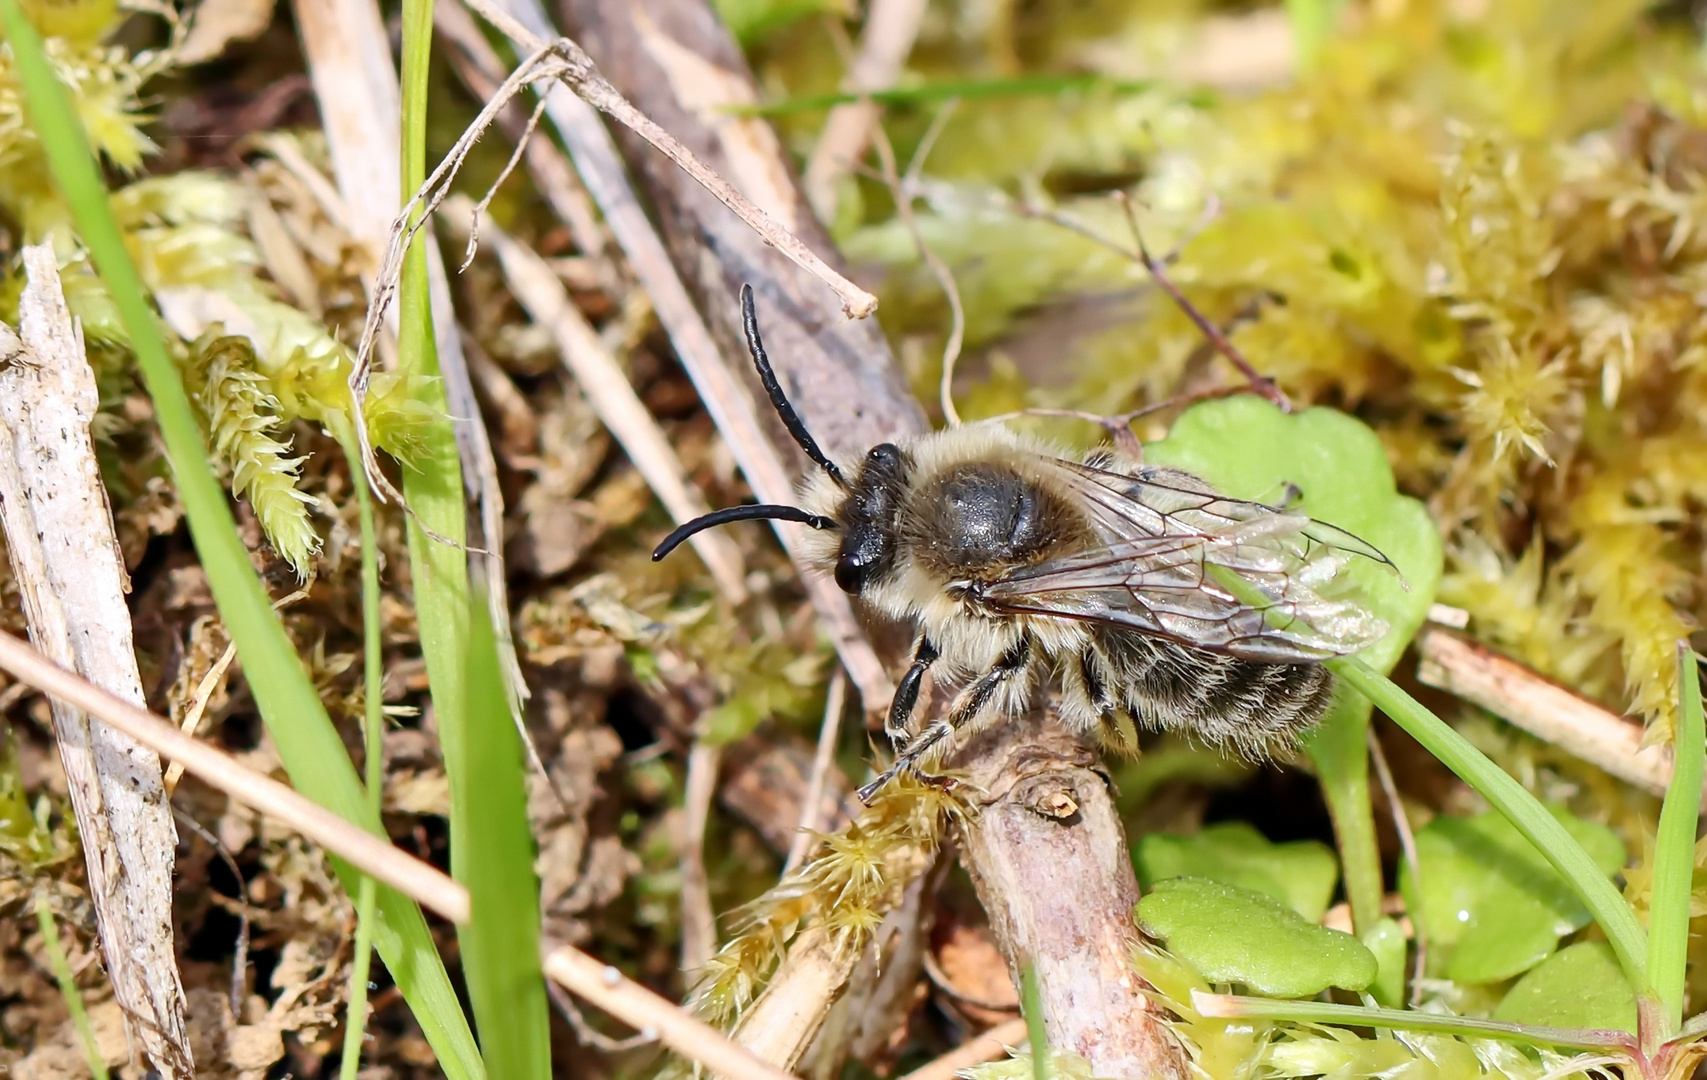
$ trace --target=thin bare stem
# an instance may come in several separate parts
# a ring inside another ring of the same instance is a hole
[[[503,184],[523,158],[545,112],[546,98],[541,95],[500,174],[476,203],[469,215],[468,237],[463,261],[459,267],[459,273],[467,270],[474,260],[478,246],[479,223]]]
[[[829,287],[837,296],[849,318],[864,318],[876,310],[877,299],[840,274],[762,208],[756,205],[676,139],[629,102],[600,72],[580,45],[565,37],[549,44],[488,0],[465,0],[467,5],[508,36],[539,54],[552,53],[560,63],[553,66],[553,74],[585,101],[626,126],[672,160],[773,247]]]
[[[844,670],[838,666],[831,677],[811,774],[801,808],[799,826],[792,840],[782,873],[785,878],[802,864],[814,845],[824,824],[821,807],[828,774],[834,765],[834,753],[839,737],[841,718],[844,711],[847,682]]]
[[[315,843],[454,922],[466,922],[471,912],[467,890],[432,866],[409,855],[274,780],[245,767],[221,751],[184,735],[170,722],[121,699],[54,664],[27,643],[9,634],[0,633],[0,668],[43,693],[73,705],[166,758],[183,761],[187,771],[247,807],[280,821]]]
[[[1271,379],[1259,374],[1244,355],[1202,311],[1189,301],[1173,282],[1162,262],[1151,255],[1144,241],[1131,200],[1124,192],[1116,192],[1114,197],[1123,210],[1133,236],[1139,259],[1158,286],[1193,323],[1218,352],[1232,362],[1257,391],[1284,410],[1291,411],[1290,402]]]
[[[1406,862],[1413,880],[1420,881],[1420,862],[1414,833],[1399,794],[1393,774],[1375,730],[1372,726],[1367,733],[1369,751],[1379,785],[1388,803]],[[1416,943],[1416,955],[1412,981],[1411,1002],[1412,1008],[1419,1004],[1426,957],[1426,937],[1420,919],[1412,919],[1414,939]]]
[[[962,1045],[904,1076],[901,1080],[952,1080],[963,1070],[975,1065],[999,1060],[1007,1054],[1010,1047],[1017,1048],[1027,1043],[1027,1021],[1023,1017],[1006,1021],[984,1032]]]
[[[623,975],[616,967],[602,963],[586,953],[565,945],[553,949],[542,959],[545,973],[575,994],[641,1032],[649,1032],[679,1054],[721,1076],[747,1080],[793,1080],[797,1078],[758,1057],[691,1013]]]
[[[892,145],[880,125],[874,129],[874,145],[880,160],[882,178],[892,193],[898,216],[909,233],[919,254],[945,293],[951,310],[951,328],[944,349],[939,387],[939,400],[946,422],[953,427],[961,426],[961,419],[952,399],[952,385],[956,364],[963,347],[966,322],[963,302],[952,272],[927,244],[913,209],[924,162],[958,104],[957,99],[950,99],[937,113],[910,162],[904,176],[899,175]]]
[[[684,790],[683,845],[680,852],[682,932],[682,969],[688,971],[698,970],[711,960],[718,948],[715,914],[712,907],[704,858],[704,840],[716,791],[721,749],[702,738],[697,740],[689,752]]]

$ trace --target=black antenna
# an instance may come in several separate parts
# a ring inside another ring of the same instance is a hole
[[[764,504],[731,507],[714,511],[679,526],[660,543],[652,554],[653,562],[661,560],[682,543],[697,533],[710,528],[733,522],[757,519],[791,521],[805,524],[817,530],[832,530],[839,527],[832,518],[810,513],[794,506]]]
[[[824,470],[838,487],[847,490],[848,486],[837,466],[824,454],[784,394],[766,354],[760,335],[752,287],[743,283],[741,290],[741,301],[744,329],[750,352],[759,376],[770,400],[789,433],[810,459]]]

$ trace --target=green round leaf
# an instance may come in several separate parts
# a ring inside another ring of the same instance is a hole
[[[1190,837],[1148,833],[1137,844],[1134,856],[1141,885],[1148,891],[1156,882],[1177,877],[1198,877],[1255,891],[1286,903],[1312,924],[1318,922],[1327,908],[1338,876],[1338,865],[1332,850],[1316,840],[1274,844],[1246,822],[1232,822],[1207,827]]]
[[[1553,955],[1518,980],[1495,1011],[1494,1020],[1553,1027],[1619,1030],[1635,1034],[1637,1022],[1636,996],[1624,976],[1609,943],[1597,941],[1574,944]]]
[[[1359,991],[1377,977],[1377,959],[1354,936],[1309,923],[1284,903],[1262,893],[1200,878],[1185,877],[1162,881],[1138,903],[1137,919],[1144,933],[1165,943],[1169,950],[1211,982],[1241,984],[1256,993],[1272,997],[1301,998],[1313,996],[1332,986]]]
[[[1369,428],[1351,415],[1320,406],[1289,414],[1256,395],[1243,395],[1197,404],[1178,417],[1166,439],[1145,445],[1145,461],[1191,471],[1229,496],[1266,501],[1281,499],[1290,484],[1299,490],[1298,508],[1320,520],[1353,533],[1385,553],[1401,574],[1368,560],[1355,559],[1346,567],[1373,611],[1390,624],[1387,635],[1359,655],[1380,671],[1389,671],[1425,618],[1442,574],[1442,544],[1438,531],[1421,502],[1399,494],[1382,444]]]
[[[1568,884],[1502,814],[1490,812],[1471,818],[1437,817],[1416,834],[1420,882],[1413,878],[1408,865],[1401,867],[1400,886],[1413,917],[1419,918],[1430,945],[1430,965],[1437,975],[1462,983],[1498,982],[1528,970],[1554,952],[1559,938],[1586,925],[1591,917]],[[1608,877],[1622,867],[1626,853],[1615,835],[1603,826],[1578,819],[1558,807],[1548,807]]]

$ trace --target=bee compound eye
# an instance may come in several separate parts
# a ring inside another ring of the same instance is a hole
[[[843,554],[838,558],[834,573],[835,581],[842,590],[851,595],[857,595],[863,584],[865,576],[865,565],[853,555]]]

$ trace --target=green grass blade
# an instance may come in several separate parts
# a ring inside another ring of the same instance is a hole
[[[1040,984],[1034,967],[1028,963],[1022,970],[1022,1012],[1025,1019],[1032,1064],[1033,1080],[1051,1080],[1051,1057],[1047,1041]]]
[[[1328,661],[1329,668],[1349,685],[1367,696],[1383,712],[1504,815],[1542,853],[1572,887],[1606,935],[1638,999],[1651,992],[1646,964],[1647,938],[1633,911],[1616,887],[1551,813],[1517,782],[1450,727],[1393,682],[1354,656]]]
[[[381,814],[383,787],[383,652],[378,555],[372,495],[359,467],[352,469],[354,486],[357,492],[362,556],[362,595],[364,658],[364,727],[366,763],[365,782],[369,810],[376,818]],[[356,897],[357,921],[347,1009],[346,1034],[340,1066],[340,1080],[357,1080],[364,1038],[377,882],[364,874]],[[344,446],[347,462],[360,462],[359,449],[347,442]]]
[[[1533,1045],[1624,1051],[1632,1049],[1630,1036],[1626,1032],[1542,1027],[1411,1010],[1364,1007],[1317,1001],[1281,1000],[1230,995],[1206,994],[1195,990],[1192,995],[1193,1008],[1203,1016],[1221,1019],[1243,1018],[1392,1029],[1443,1034],[1467,1038],[1487,1038]]]
[[[47,956],[71,1020],[80,1040],[86,1061],[95,1080],[108,1080],[109,1075],[73,973],[58,936],[56,922],[46,892],[38,892],[35,899],[35,913]]]
[[[462,861],[473,904],[473,918],[460,934],[463,964],[485,1055],[493,1076],[550,1077],[549,1010],[540,960],[539,882],[533,870],[536,852],[527,817],[526,759],[511,715],[493,630],[483,598],[471,604],[472,627],[467,682],[469,696],[466,712],[472,731],[465,750],[466,784],[478,797],[466,800],[466,832],[475,839]]]
[[[1653,1033],[1660,1041],[1676,1033],[1682,1025],[1691,892],[1693,887],[1694,853],[1707,749],[1699,671],[1695,657],[1687,642],[1679,642],[1678,655],[1681,702],[1674,744],[1674,773],[1666,793],[1656,840],[1650,909],[1648,966],[1652,986],[1662,1006],[1661,1031]]]
[[[156,318],[126,247],[78,117],[43,52],[41,39],[15,0],[0,0],[0,19],[12,48],[31,126],[39,134],[57,188],[64,197],[129,336],[148,392],[190,530],[221,615],[237,647],[249,686],[286,769],[299,791],[320,804],[382,836],[379,820],[369,814],[360,783],[329,718],[250,563],[223,491],[207,467],[207,452],[176,369],[167,352]],[[393,889],[379,888],[375,944],[447,1074],[456,1080],[484,1076],[473,1038],[419,907]],[[360,876],[339,860],[332,861],[347,891],[358,893]]]
[[[881,89],[859,94],[843,92],[793,97],[774,102],[748,106],[729,106],[727,111],[741,115],[783,116],[831,109],[839,105],[865,100],[885,105],[900,106],[934,104],[952,99],[967,100],[1050,96],[1073,92],[1104,92],[1127,95],[1150,92],[1166,84],[1147,80],[1115,80],[1097,75],[1071,74],[1042,74],[1011,77],[947,80],[910,86]],[[1182,96],[1187,103],[1202,106],[1212,103],[1212,97],[1203,91]]]
[[[470,634],[471,605],[466,550],[466,505],[459,458],[441,382],[423,381],[428,404],[441,419],[425,432],[425,451],[405,474],[404,493],[412,510],[407,534],[420,635],[451,793],[450,847],[452,875],[469,888],[473,907],[472,924],[459,928],[463,967],[488,1072],[506,1080],[547,1080],[551,1073],[547,1008],[537,949],[538,885],[532,873],[532,837],[526,814],[525,773],[489,633],[479,644]],[[406,0],[403,6],[402,105],[403,192],[414,193],[424,180],[428,75],[433,28],[431,0]],[[401,367],[410,374],[438,376],[425,242],[417,240],[406,254],[399,291]],[[454,543],[433,539],[428,528]]]

